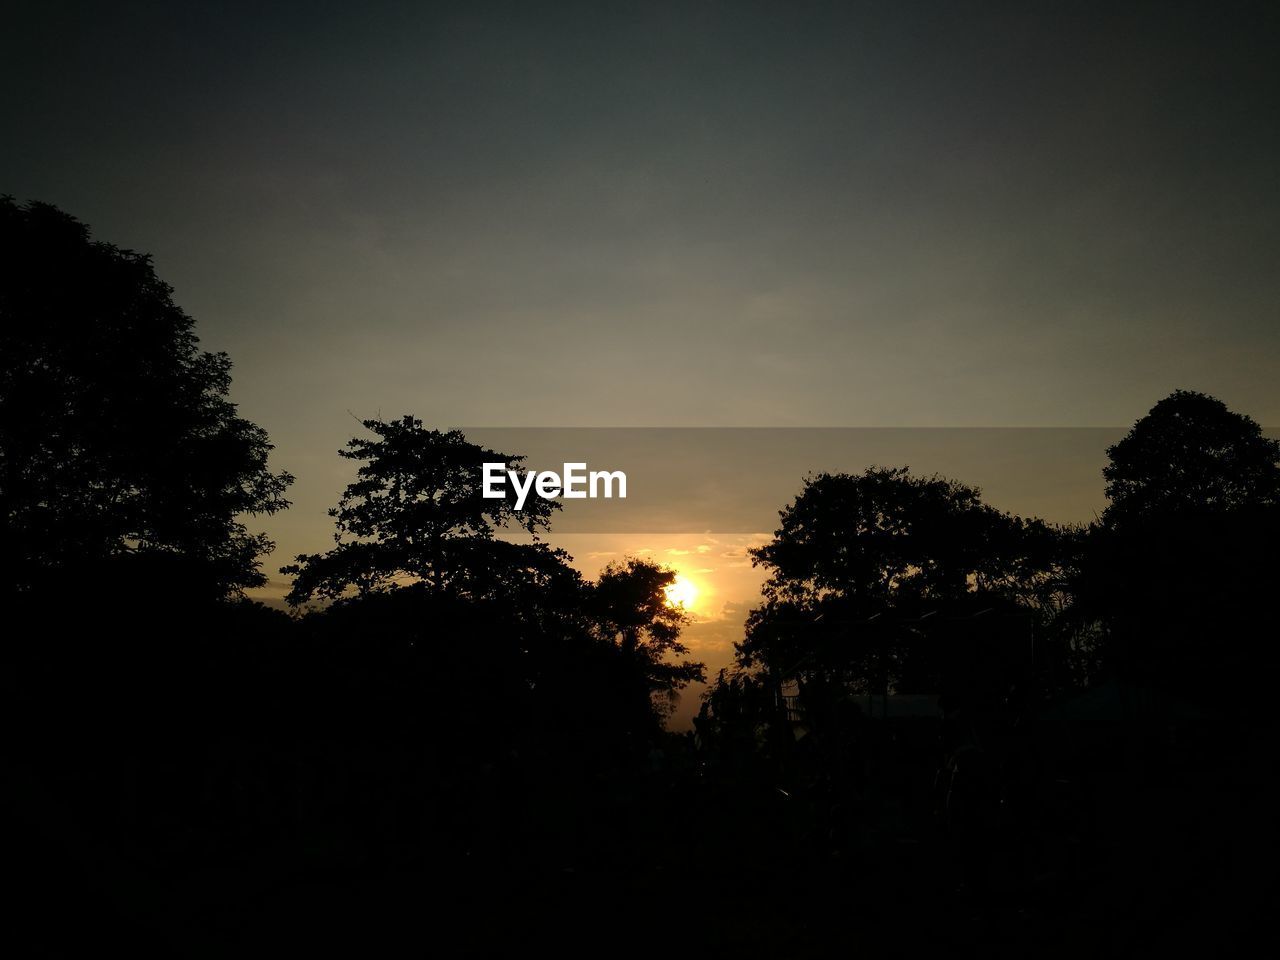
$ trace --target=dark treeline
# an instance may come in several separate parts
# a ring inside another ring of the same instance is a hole
[[[711,683],[693,734],[668,733],[662,723],[676,693],[704,675],[680,641],[685,615],[665,601],[672,572],[631,558],[586,581],[545,541],[555,507],[535,497],[526,510],[480,496],[480,462],[522,462],[412,418],[370,420],[342,452],[359,470],[332,513],[335,546],[291,563],[290,614],[246,599],[273,545],[251,528],[254,517],[286,508],[291,476],[268,467],[269,438],[229,403],[229,359],[205,352],[146,257],[91,240],[85,226],[50,206],[0,201],[0,521],[12,872],[21,887],[18,934],[55,956],[110,944],[169,955],[224,955],[335,946],[381,954],[392,937],[418,953],[501,954],[540,943],[570,954],[638,951],[799,956],[884,944],[901,953],[931,945],[1041,952],[1128,947],[1205,935],[1226,943],[1266,906],[1272,838],[1275,549],[1280,503],[1280,449],[1248,418],[1201,394],[1179,391],[1162,401],[1108,452],[1106,512],[1088,527],[1063,528],[998,512],[962,483],[896,468],[810,477],[755,560],[771,574],[731,669]]]
[[[848,878],[871,869],[886,916],[915,918],[926,931],[946,926],[948,940],[1017,950],[1140,950],[1201,940],[1221,949],[1265,915],[1275,860],[1275,721],[1272,689],[1277,661],[1274,592],[1280,567],[1280,447],[1252,421],[1204,394],[1176,390],[1106,452],[1107,509],[1090,526],[1056,527],[998,512],[963,483],[891,469],[810,477],[770,542],[752,553],[771,574],[737,651],[737,666],[716,678],[697,721],[707,778],[730,792],[752,783],[761,798],[774,789],[774,822],[800,832],[783,859],[803,848],[814,860],[800,871]]]

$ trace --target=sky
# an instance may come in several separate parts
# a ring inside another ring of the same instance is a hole
[[[1279,424],[1280,77],[1276,4],[914,2],[870,3],[73,4],[48,2],[5,11],[0,37],[0,193],[54,203],[90,224],[98,238],[149,253],[208,347],[235,360],[233,400],[277,442],[276,463],[296,474],[295,514],[317,540],[346,475],[335,454],[363,417],[412,413],[434,426],[1127,426],[1176,387],[1206,391],[1266,424]],[[319,546],[289,532],[280,553]]]

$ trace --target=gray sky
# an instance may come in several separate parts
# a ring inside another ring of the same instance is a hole
[[[99,238],[151,253],[210,348],[228,350],[236,363],[234,399],[272,434],[305,520],[333,502],[345,472],[333,451],[358,428],[349,415],[416,413],[431,425],[1127,425],[1176,387],[1208,391],[1264,423],[1279,423],[1280,131],[1276,4],[895,3],[306,4],[71,5],[45,2],[7,13],[0,34],[0,192],[53,202],[89,223]]]

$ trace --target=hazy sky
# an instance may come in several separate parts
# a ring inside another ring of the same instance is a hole
[[[748,3],[62,4],[48,1],[6,10],[0,25],[0,192],[54,203],[91,224],[99,238],[151,253],[210,348],[229,351],[236,363],[234,398],[278,443],[276,462],[299,476],[280,554],[324,547],[331,505],[350,469],[333,452],[358,429],[351,417],[413,412],[432,425],[1127,425],[1176,387],[1205,390],[1264,423],[1280,424],[1280,237],[1280,6],[1274,3]]]
[[[1207,390],[1264,422],[1280,422],[1277,238],[1280,209],[1277,5],[1258,4],[898,3],[381,4],[120,4],[34,4],[6,14],[0,42],[1,191],[56,203],[91,224],[100,238],[150,252],[210,347],[232,352],[238,401],[292,455],[331,451],[354,427],[347,414],[414,412],[435,424],[1092,425],[1129,423],[1176,386]]]

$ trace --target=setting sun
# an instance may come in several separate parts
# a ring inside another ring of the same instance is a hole
[[[667,603],[674,607],[680,607],[686,610],[691,610],[699,594],[699,590],[692,581],[682,575],[678,574],[673,582],[665,588],[665,595]]]

